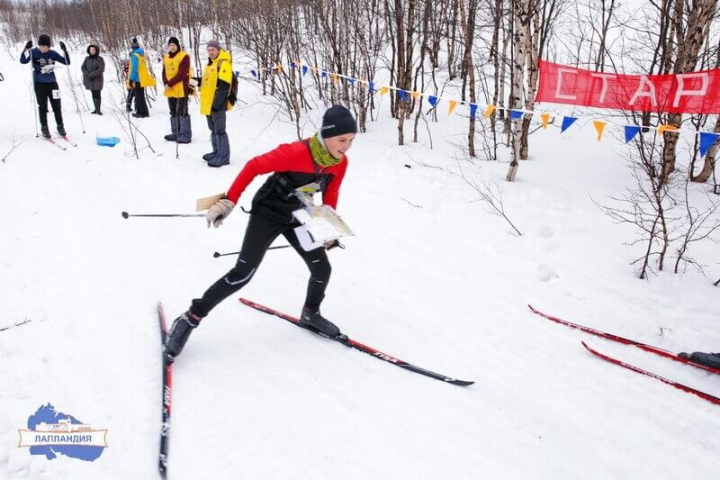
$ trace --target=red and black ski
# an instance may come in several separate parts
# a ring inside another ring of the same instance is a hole
[[[330,337],[310,327],[301,324],[298,318],[286,314],[243,298],[239,298],[243,304],[265,313],[276,316],[306,330],[367,354],[407,370],[454,385],[465,386],[471,385],[475,382],[455,379],[450,377],[427,370],[399,359],[363,344],[344,335],[337,337]]]
[[[683,384],[663,377],[638,367],[602,353],[590,347],[584,342],[581,344],[590,352],[594,355],[606,361],[620,366],[627,369],[638,373],[658,380],[681,390],[698,396],[717,405],[720,405],[720,398],[716,397],[712,395],[698,390]]]
[[[530,305],[528,306],[532,312],[542,317],[557,323],[595,335],[622,344],[634,346],[648,352],[682,363],[716,374],[720,374],[720,369],[715,368],[700,364],[669,351],[657,347],[609,333],[604,332],[543,313]]]
[[[172,360],[164,353],[164,348],[168,331],[164,310],[162,305],[159,301],[157,307],[161,338],[162,374],[163,381],[162,398],[162,423],[160,440],[159,461],[159,470],[160,474],[163,479],[167,478],[167,467],[170,427],[171,404],[172,398]]]

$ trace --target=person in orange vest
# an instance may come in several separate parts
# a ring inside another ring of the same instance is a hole
[[[171,37],[168,41],[169,52],[164,55],[163,62],[162,80],[165,87],[164,95],[168,98],[171,126],[171,133],[163,137],[169,141],[175,141],[179,143],[190,143],[192,138],[191,119],[188,113],[188,99],[190,92],[190,56],[181,48],[179,40],[175,37]]]
[[[133,89],[133,94],[135,102],[135,113],[132,115],[137,118],[145,118],[149,116],[149,112],[145,96],[144,88],[155,86],[155,79],[150,75],[146,59],[144,54],[144,50],[140,45],[137,39],[133,37],[131,45],[132,51],[130,55],[130,64],[128,76],[131,85]]]

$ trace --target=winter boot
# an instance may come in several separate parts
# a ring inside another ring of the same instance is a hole
[[[685,352],[682,352],[677,355],[697,363],[714,368],[720,369],[720,353],[710,353],[696,352],[689,354]]]
[[[165,346],[165,353],[173,358],[180,354],[193,330],[199,325],[201,318],[188,311],[187,311],[174,320],[173,324],[167,336]]]
[[[60,136],[65,137],[67,134],[62,124],[58,124],[57,127],[57,131]]]
[[[191,117],[188,115],[179,118],[179,124],[178,143],[185,144],[190,143],[192,138]]]
[[[41,130],[42,136],[46,138],[50,138],[51,136],[48,126],[45,124],[43,125],[41,125]]]
[[[204,154],[203,157],[204,160],[207,161],[214,159],[218,152],[217,147],[217,137],[215,134],[211,134],[211,141],[213,149],[214,150],[210,153]]]
[[[169,134],[164,136],[164,139],[168,141],[172,141],[174,142],[178,140],[178,133],[179,119],[176,117],[172,117],[170,118],[171,128],[171,132],[173,132]]]
[[[94,97],[93,101],[95,108],[96,109],[92,112],[90,113],[95,114],[102,115],[102,112],[100,111],[102,99],[95,99]]]
[[[303,308],[303,310],[300,319],[300,324],[312,328],[329,337],[336,337],[341,335],[340,329],[333,323],[321,316],[321,314],[317,311],[313,312]]]
[[[229,141],[228,137],[226,133],[223,133],[216,135],[216,140],[217,152],[215,157],[211,158],[208,162],[208,166],[217,168],[230,164],[230,150]]]

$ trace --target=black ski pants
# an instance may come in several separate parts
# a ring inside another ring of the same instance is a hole
[[[53,98],[53,91],[59,91],[59,87],[57,82],[48,83],[34,82],[34,88],[38,106],[40,123],[43,127],[47,125],[48,101],[49,100],[52,107],[56,123],[56,125],[63,125],[63,122],[60,98]]]
[[[168,101],[170,116],[173,117],[184,117],[188,115],[188,97],[183,97],[177,98],[169,97]]]
[[[257,270],[268,248],[279,235],[283,235],[303,259],[308,267],[311,275],[308,284],[305,304],[305,308],[315,311],[319,310],[331,273],[331,267],[325,249],[321,247],[310,251],[303,250],[294,231],[295,226],[286,224],[258,214],[251,214],[240,253],[236,265],[224,276],[214,283],[204,294],[201,298],[193,300],[190,310],[194,314],[200,317],[204,317],[223,300],[248,284]]]

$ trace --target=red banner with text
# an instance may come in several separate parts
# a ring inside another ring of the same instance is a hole
[[[672,75],[630,75],[598,72],[570,67],[539,60],[540,79],[536,101],[571,105],[651,112],[684,113],[720,113],[720,69],[711,70]]]

